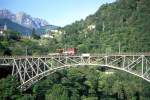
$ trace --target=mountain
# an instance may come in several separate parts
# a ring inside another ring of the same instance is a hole
[[[111,3],[102,5],[96,12],[95,14],[88,16],[85,20],[77,21],[70,25],[68,25],[63,28],[66,32],[66,33],[62,42],[65,41],[66,45],[75,47],[83,52],[95,52],[110,53],[119,52],[119,48],[120,48],[120,52],[149,52],[150,50],[150,27],[149,29],[150,23],[150,19],[149,21],[150,15],[150,9],[149,4],[150,6],[150,0],[116,0],[116,2]],[[90,29],[91,26],[94,26],[93,29]]]
[[[30,34],[32,30],[23,26],[19,24],[15,23],[8,19],[2,19],[1,17],[0,22],[0,27],[3,28],[6,23],[8,29],[10,29],[14,31],[20,32],[22,34],[20,35],[25,35]]]
[[[27,14],[23,12],[20,12],[15,14],[6,9],[2,9],[4,10],[0,10],[0,18],[3,18],[8,19],[19,24],[28,28],[33,28],[37,29],[42,27],[43,26],[49,25],[50,24],[46,21],[42,19],[38,18],[34,18]]]

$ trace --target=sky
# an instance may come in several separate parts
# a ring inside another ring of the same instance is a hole
[[[99,7],[103,4],[114,2],[116,0],[0,0],[0,9],[7,9],[14,13],[20,12],[24,12],[32,16],[32,17],[36,17],[44,19],[50,23],[50,24],[60,26],[65,26],[65,25],[73,23],[73,22],[78,20],[85,19],[88,15],[93,14],[97,11]]]

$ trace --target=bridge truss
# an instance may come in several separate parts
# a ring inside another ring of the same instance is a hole
[[[58,70],[59,70],[72,67],[89,66],[98,66],[110,68],[118,70],[121,70],[137,76],[149,82],[150,82],[150,55],[144,54],[108,54],[93,54],[95,55],[85,56],[78,55],[70,56],[62,55],[42,56],[29,56],[21,57],[23,56],[17,57],[0,57],[0,65],[5,65],[9,64],[13,66],[12,69],[12,74],[13,76],[17,76],[20,81],[20,85],[19,88],[23,91],[24,91],[39,80],[46,76],[55,72]]]

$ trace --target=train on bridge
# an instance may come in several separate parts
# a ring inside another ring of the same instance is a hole
[[[60,49],[56,49],[56,53],[51,53],[47,54],[52,56],[55,55],[60,55],[73,56],[77,54],[77,49],[75,48],[65,48],[67,49],[62,48]],[[90,53],[82,53],[81,55],[85,57],[91,56],[90,55]]]
[[[56,49],[56,53],[50,53],[47,55],[68,55],[72,56],[76,54],[77,54],[77,52],[76,48],[69,48],[63,49],[65,48],[59,48],[61,49]]]

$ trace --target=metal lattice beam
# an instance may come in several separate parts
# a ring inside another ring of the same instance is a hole
[[[137,76],[149,82],[150,82],[150,55],[148,54],[109,54],[111,55],[105,54],[94,54],[96,55],[92,55],[85,57],[80,55],[70,56],[63,55],[43,56],[35,57],[29,56],[21,57],[0,57],[0,65],[3,65],[8,64],[13,66],[12,75],[14,75],[18,77],[20,81],[20,88],[21,90],[25,90],[29,88],[32,84],[36,83],[36,82],[44,77],[57,71],[57,70],[61,70],[65,68],[76,67],[88,65],[86,66],[102,66],[110,68],[124,71]]]

